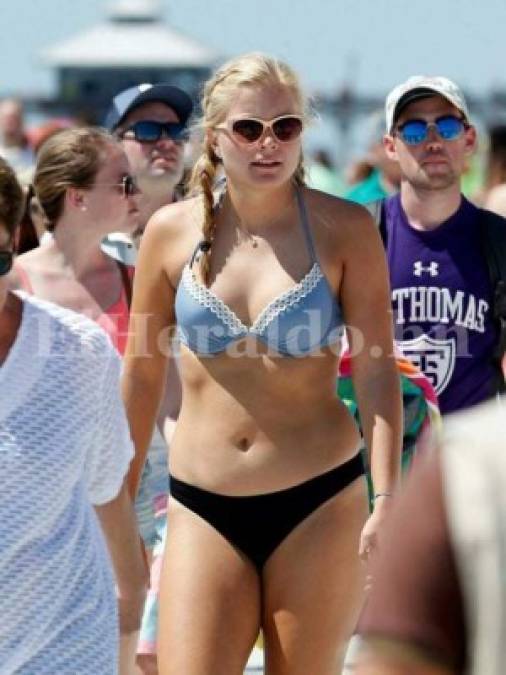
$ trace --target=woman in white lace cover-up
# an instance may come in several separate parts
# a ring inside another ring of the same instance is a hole
[[[119,391],[119,358],[104,332],[86,318],[24,294],[8,292],[6,275],[12,265],[14,232],[22,203],[22,192],[10,167],[0,158],[0,484],[0,616],[0,671],[5,675],[51,675],[68,673],[114,675],[118,672],[118,606],[121,632],[128,635],[138,629],[145,591],[145,571],[133,509],[124,480],[133,451]],[[113,591],[116,576],[117,600]]]
[[[148,225],[141,245],[124,373],[124,395],[136,452],[129,479],[136,486],[162,394],[170,328],[177,324],[183,402],[171,449],[170,527],[161,578],[158,654],[160,675],[210,673],[241,674],[261,627],[266,648],[266,673],[326,675],[339,672],[345,642],[353,630],[362,599],[364,575],[359,556],[367,557],[373,548],[398,478],[400,447],[400,387],[391,353],[392,335],[386,267],[378,232],[362,208],[304,187],[300,137],[307,120],[304,98],[292,69],[270,57],[251,53],[224,65],[206,85],[202,105],[203,148],[192,177],[198,196],[158,211]],[[353,359],[354,380],[378,497],[375,512],[368,519],[366,489],[359,452],[360,440],[355,424],[334,393],[339,343],[346,322]],[[216,204],[212,195],[218,168],[224,171],[227,188]]]

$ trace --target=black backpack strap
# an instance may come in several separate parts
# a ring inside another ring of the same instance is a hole
[[[480,219],[482,246],[487,265],[492,286],[493,298],[493,315],[499,330],[499,339],[494,356],[499,366],[506,352],[506,219],[492,212],[480,209]],[[501,369],[500,382],[498,388],[500,392],[505,390],[504,376]]]
[[[386,212],[385,205],[385,199],[379,199],[372,202],[370,202],[364,205],[371,215],[379,229],[381,237],[386,249],[387,241]]]

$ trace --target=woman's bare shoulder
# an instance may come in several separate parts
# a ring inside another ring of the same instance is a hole
[[[11,271],[8,278],[11,288],[22,288],[29,290],[33,279],[45,278],[49,271],[54,271],[54,259],[51,258],[51,251],[49,246],[44,245],[35,248],[16,257]]]
[[[190,257],[201,237],[203,215],[201,202],[197,197],[165,206],[160,209],[152,216],[147,225],[141,240],[140,257],[148,260],[150,266],[156,266],[157,261],[163,267],[172,283],[177,285],[177,281],[184,265]]]
[[[173,203],[165,206],[156,211],[147,224],[143,237],[153,238],[159,241],[165,241],[169,240],[172,244],[176,243],[180,240],[185,240],[192,237],[197,238],[201,230],[202,216],[202,209],[201,200],[197,197]]]
[[[328,245],[332,243],[340,247],[346,242],[353,243],[377,229],[372,217],[366,208],[353,202],[317,190],[306,188],[305,197],[310,221],[319,236],[324,237]]]
[[[42,263],[44,263],[47,257],[47,246],[39,246],[16,257],[16,265],[20,266],[24,269],[29,269],[33,267],[38,267]]]

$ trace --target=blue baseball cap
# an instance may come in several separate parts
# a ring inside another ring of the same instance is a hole
[[[158,101],[163,103],[172,108],[178,117],[181,124],[186,125],[193,110],[193,104],[191,98],[182,90],[177,87],[166,84],[157,84],[143,83],[122,91],[113,98],[112,104],[106,116],[104,124],[107,129],[113,131],[118,127],[129,112],[140,105],[152,101]]]

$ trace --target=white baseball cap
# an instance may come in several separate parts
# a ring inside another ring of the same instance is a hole
[[[439,95],[447,100],[464,115],[467,121],[469,121],[469,111],[463,94],[459,87],[453,82],[447,78],[440,76],[428,76],[418,75],[411,77],[403,83],[396,86],[387,96],[385,106],[386,127],[387,133],[390,133],[402,109],[408,104],[417,99],[426,98],[435,94]]]
[[[129,266],[135,266],[137,258],[137,249],[132,239],[127,234],[120,232],[114,232],[106,236],[101,243],[101,250],[107,255],[117,261]]]

